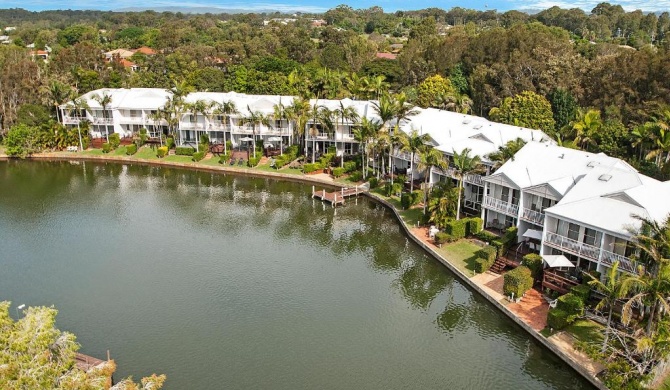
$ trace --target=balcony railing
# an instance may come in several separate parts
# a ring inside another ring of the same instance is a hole
[[[500,199],[495,198],[488,196],[484,196],[484,207],[488,208],[488,209],[504,213],[511,216],[517,216],[519,208],[518,205],[507,202]]]
[[[207,126],[203,123],[199,123],[181,122],[179,126],[181,130],[205,130]]]
[[[95,117],[94,116],[93,121],[94,124],[105,125],[113,124],[113,119],[111,118]]]
[[[412,161],[411,155],[412,154],[404,151],[395,151],[393,155],[398,158],[408,161]],[[418,154],[415,154],[414,159],[414,163],[418,164],[420,161]]]
[[[525,221],[533,223],[537,225],[543,226],[544,224],[545,214],[531,209],[526,208],[522,208],[521,219]]]
[[[63,123],[66,124],[78,124],[85,118],[64,116],[63,119]]]
[[[122,117],[121,120],[121,122],[126,123],[139,124],[143,124],[145,121],[146,120],[142,117]]]
[[[348,134],[344,133],[346,134],[341,134],[341,140],[350,142],[355,141],[355,138],[353,134]]]
[[[254,134],[254,130],[253,127],[249,126],[239,126],[233,125],[230,129],[232,133],[237,134]],[[256,134],[259,134],[259,131],[257,129]]]
[[[552,232],[545,232],[545,243],[562,250],[594,261],[598,261],[600,256],[600,249],[594,246],[589,245]]]
[[[290,135],[290,129],[286,127],[273,127],[269,128],[263,128],[260,134],[267,135],[271,135],[286,136]]]
[[[601,261],[603,265],[611,266],[614,262],[619,261],[619,269],[632,273],[636,272],[640,264],[622,255],[617,254],[603,249]]]

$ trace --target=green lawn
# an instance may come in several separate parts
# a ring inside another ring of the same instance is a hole
[[[443,256],[453,265],[468,276],[474,275],[475,269],[475,261],[476,257],[475,253],[481,249],[481,247],[467,240],[460,240],[456,242],[442,245],[442,247],[437,249],[437,252]]]
[[[211,158],[202,160],[199,162],[197,163],[200,164],[210,166],[223,166],[223,164],[219,164],[219,156],[214,155]]]
[[[192,158],[192,156],[174,155],[170,155],[165,157],[164,156],[163,160],[168,162],[187,163],[193,163]]]
[[[564,330],[573,336],[574,336],[576,340],[584,342],[589,342],[602,343],[604,336],[604,327],[596,322],[586,319],[578,319]]]
[[[287,174],[299,175],[303,175],[302,171],[299,169],[291,169],[286,166],[279,170],[269,166],[269,164],[259,164],[259,165],[253,168],[255,170],[269,172]]]
[[[119,156],[125,156],[126,154],[126,147],[124,146],[120,146],[120,147],[113,151],[110,155]]]
[[[83,155],[100,156],[105,155],[102,151],[102,149],[89,149],[84,151],[80,153]]]
[[[143,146],[145,147],[141,147],[138,151],[133,157],[140,159],[148,159],[150,160],[157,159],[156,152],[156,150],[149,147]]]

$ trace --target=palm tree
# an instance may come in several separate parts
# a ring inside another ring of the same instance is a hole
[[[91,97],[99,104],[100,104],[103,110],[103,119],[107,120],[107,111],[108,107],[112,102],[112,96],[105,92],[101,95],[95,94]],[[109,137],[107,123],[105,123],[105,129],[106,141],[109,142]]]
[[[294,130],[297,134],[293,135],[298,137],[303,148],[302,147],[303,152],[306,148],[305,131],[309,120],[311,107],[309,102],[307,99],[299,98],[294,98],[290,106],[287,107],[286,112],[287,118],[295,122],[296,126]]]
[[[494,163],[494,168],[497,169],[501,167],[505,163],[509,160],[513,161],[516,154],[526,143],[523,139],[519,138],[508,142],[503,146],[498,147],[497,151],[489,154],[488,159]]]
[[[410,192],[414,191],[413,190],[414,180],[414,163],[415,157],[425,146],[426,142],[428,142],[429,136],[426,134],[419,134],[416,129],[412,129],[410,133],[407,137],[407,142],[404,150],[410,152],[411,157],[410,164]]]
[[[463,187],[463,177],[467,174],[477,170],[481,164],[481,160],[479,156],[470,157],[469,155],[472,149],[466,148],[459,153],[454,150],[453,153],[453,162],[456,169],[455,169],[458,182],[458,201],[456,219],[460,220],[460,210]]]
[[[652,150],[644,157],[648,160],[655,159],[655,164],[660,168],[670,160],[670,127],[661,121],[651,122],[652,136]],[[670,118],[670,110],[668,114]],[[664,153],[666,157],[662,157]]]
[[[385,93],[380,96],[378,101],[373,103],[373,108],[375,112],[381,121],[381,131],[390,133],[388,130],[388,126],[391,121],[397,116],[399,104],[394,100],[391,96]],[[391,169],[390,165],[391,165],[391,153],[389,153],[389,169]]]
[[[362,172],[363,180],[367,179],[366,178],[367,168],[367,160],[366,155],[367,145],[369,141],[373,136],[373,135],[378,133],[381,126],[378,121],[373,121],[369,120],[365,117],[363,117],[360,124],[358,128],[354,130],[354,136],[355,140],[359,142],[362,146]]]
[[[71,101],[67,104],[67,109],[76,113],[78,118],[77,123],[78,136],[79,140],[80,147],[80,151],[83,151],[83,141],[82,139],[80,123],[82,119],[80,114],[83,110],[84,112],[89,109],[88,102],[82,98],[78,98]],[[84,118],[85,121],[85,115]]]
[[[208,117],[212,109],[212,104],[204,100],[200,99],[192,103],[186,105],[186,109],[190,111],[193,116],[194,120],[195,128],[195,133],[196,151],[200,152],[199,151],[199,146],[200,142],[198,129],[197,118],[198,114],[200,114],[204,117]]]
[[[356,110],[353,106],[349,106],[345,107],[341,100],[339,103],[339,107],[334,110],[334,112],[340,119],[340,125],[343,132],[345,124],[345,120],[351,124],[354,124],[359,118],[358,112]],[[343,168],[344,154],[344,139],[342,139],[342,157],[340,158],[341,166]],[[343,138],[344,133],[342,133]]]
[[[654,323],[660,318],[661,308],[663,313],[670,313],[670,306],[667,301],[667,298],[670,293],[670,266],[665,264],[660,265],[655,275],[651,274],[640,267],[637,274],[629,277],[623,281],[622,292],[625,297],[630,292],[635,293],[623,306],[622,322],[628,323],[632,314],[632,310],[634,305],[644,306],[649,308],[646,331],[645,332],[647,336],[651,337],[654,332]]]
[[[650,122],[646,122],[645,124],[637,126],[631,131],[631,144],[634,148],[638,148],[639,154],[639,158],[641,161],[644,155],[648,155],[644,152],[650,148],[653,139],[653,135],[654,125]]]
[[[258,111],[252,111],[248,105],[247,108],[249,115],[243,118],[243,124],[252,124],[253,152],[253,156],[255,160],[256,157],[256,125],[262,125],[269,126],[269,118],[264,114]]]
[[[389,84],[385,81],[386,77],[383,75],[379,75],[375,77],[371,80],[370,90],[374,92],[376,98],[379,99],[381,95],[387,91],[389,87]]]
[[[394,112],[395,126],[391,130],[391,149],[389,152],[389,172],[391,175],[391,184],[393,184],[393,161],[392,154],[395,146],[393,142],[395,139],[396,133],[400,133],[400,126],[403,121],[407,121],[411,117],[418,114],[418,110],[413,106],[407,102],[408,99],[404,92],[394,95],[393,102],[395,106]]]
[[[611,321],[614,307],[617,300],[624,297],[623,290],[623,285],[624,279],[620,277],[620,273],[618,271],[619,262],[615,261],[607,273],[605,283],[587,273],[583,275],[592,279],[587,283],[600,293],[603,297],[595,307],[596,310],[601,310],[606,307],[609,309],[606,327],[606,332],[601,352],[604,353],[607,347],[608,342],[611,329]]]
[[[433,168],[444,169],[448,167],[448,161],[442,152],[430,146],[426,146],[425,150],[420,155],[420,160],[418,165],[418,169],[425,170],[424,191],[424,214],[426,214],[427,204],[427,200],[429,192],[429,182]]]
[[[288,76],[289,85],[296,89],[300,97],[305,98],[309,96],[311,81],[307,73],[305,72],[304,67],[298,67],[291,72]]]
[[[602,122],[599,110],[591,109],[585,112],[579,110],[576,118],[570,125],[574,135],[574,142],[584,150],[588,150],[588,146],[594,144],[594,137],[602,127],[603,122]]]
[[[221,121],[223,126],[223,134],[224,154],[228,155],[227,152],[226,127],[228,123],[231,116],[239,113],[236,107],[235,102],[231,101],[224,101],[220,103],[216,103],[214,110],[214,115],[221,115]]]
[[[443,227],[452,218],[457,208],[458,198],[452,186],[451,181],[447,181],[446,183],[439,183],[433,191],[432,195],[429,201],[428,210],[431,215],[429,220],[439,227]]]
[[[60,105],[67,101],[72,99],[74,94],[73,89],[66,84],[62,83],[57,80],[52,80],[48,87],[48,91],[49,97],[53,104],[56,110],[56,115],[57,121],[61,122],[61,118],[59,116],[59,109]]]

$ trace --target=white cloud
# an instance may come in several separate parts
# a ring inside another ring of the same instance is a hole
[[[566,9],[575,8],[580,8],[589,13],[598,4],[605,0],[588,0],[566,1],[542,0],[529,1],[521,0],[512,0],[516,8],[523,9],[547,9],[554,6]],[[611,4],[620,5],[627,11],[641,10],[647,12],[651,12],[666,11],[670,10],[670,0],[620,0],[618,1],[612,1]]]

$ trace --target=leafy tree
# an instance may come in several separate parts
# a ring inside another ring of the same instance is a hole
[[[439,96],[456,95],[456,91],[449,80],[439,75],[435,75],[425,79],[420,85],[419,83],[417,90],[418,96],[416,104],[423,108],[432,107],[436,107]]]
[[[413,192],[414,188],[415,157],[421,153],[422,153],[425,148],[429,138],[428,134],[420,134],[416,129],[412,129],[409,135],[407,135],[407,141],[404,146],[404,150],[410,153],[410,192]]]
[[[551,108],[553,113],[553,117],[555,122],[555,133],[559,132],[572,121],[577,113],[578,107],[577,103],[572,94],[568,91],[559,88],[552,91],[549,96],[549,100],[551,104]]]
[[[587,111],[579,110],[577,116],[570,124],[571,133],[575,144],[586,150],[595,145],[595,137],[602,127],[602,122],[599,110],[594,110],[592,109]]]
[[[39,142],[39,130],[37,127],[20,124],[11,128],[5,137],[4,142],[6,148],[6,152],[8,156],[24,158],[40,151]]]
[[[20,106],[17,112],[17,116],[16,120],[17,124],[24,124],[28,126],[32,126],[37,127],[45,125],[52,119],[49,112],[44,106],[35,104],[24,104]]]
[[[509,160],[514,160],[514,157],[516,154],[526,143],[523,139],[519,138],[508,142],[504,145],[499,147],[497,151],[492,153],[488,155],[488,159],[494,163],[494,167],[495,169],[499,168],[503,165]]]
[[[511,98],[505,98],[499,107],[491,109],[489,116],[495,121],[512,125],[534,129],[538,129],[550,132],[554,129],[555,125],[552,112],[551,105],[547,99],[542,96],[530,91],[525,91]]]
[[[455,217],[459,200],[458,189],[454,188],[451,180],[437,183],[431,192],[428,204],[428,210],[430,214],[429,220],[439,227],[444,227],[447,223]]]

